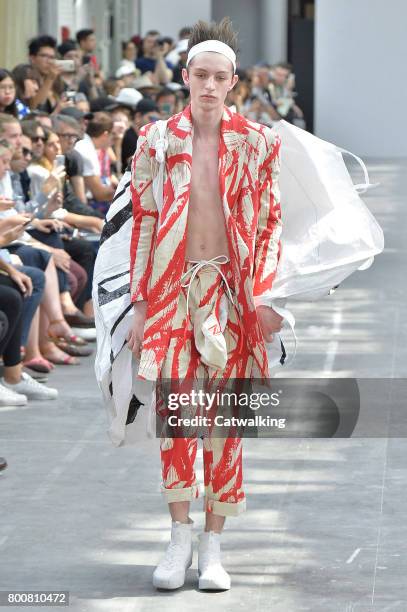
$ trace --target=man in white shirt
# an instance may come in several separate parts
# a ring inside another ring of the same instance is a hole
[[[114,197],[115,185],[106,184],[102,179],[102,174],[97,151],[101,149],[107,150],[111,145],[111,134],[113,127],[113,122],[110,116],[106,113],[102,112],[97,112],[88,124],[86,133],[83,139],[76,143],[75,148],[82,156],[84,165],[83,174],[87,191],[87,197],[100,202],[109,201]]]

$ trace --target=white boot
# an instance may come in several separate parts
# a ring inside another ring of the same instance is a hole
[[[193,521],[189,519],[190,522],[185,524],[178,521],[172,521],[171,541],[168,546],[165,554],[154,571],[153,576],[153,584],[156,588],[171,589],[176,589],[180,587],[184,584],[186,570],[192,565],[192,556],[193,552],[192,545],[192,533]]]
[[[229,590],[231,582],[229,574],[222,568],[220,553],[220,534],[213,531],[204,532],[199,535],[198,563],[199,589],[208,590]]]

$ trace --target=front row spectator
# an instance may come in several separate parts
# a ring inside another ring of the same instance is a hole
[[[103,179],[97,151],[110,149],[112,142],[112,138],[111,134],[113,127],[113,122],[109,114],[102,112],[97,112],[89,122],[83,140],[77,142],[74,149],[82,155],[84,165],[83,174],[87,191],[87,195],[90,200],[90,205],[94,208],[106,211],[115,191],[115,185],[109,183],[108,177]]]
[[[0,297],[2,311],[6,314],[8,322],[8,330],[6,335],[0,343],[0,353],[3,357],[4,367],[4,374],[0,381],[0,405],[26,405],[28,399],[37,399],[44,400],[55,399],[59,396],[57,389],[51,388],[39,383],[22,370],[21,349],[25,307],[25,303],[32,298],[32,285],[30,277],[23,272],[19,272],[11,265],[7,263],[0,257]],[[38,306],[41,296],[41,294],[35,297],[34,313]]]

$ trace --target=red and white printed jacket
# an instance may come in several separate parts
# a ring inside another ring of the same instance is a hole
[[[185,260],[188,210],[191,178],[193,123],[190,104],[184,111],[168,119],[167,130],[168,147],[166,158],[163,207],[160,215],[153,197],[152,182],[158,170],[158,163],[155,159],[155,143],[158,137],[158,127],[152,122],[141,129],[132,165],[131,186],[133,214],[130,261],[130,291],[132,303],[146,299],[148,303],[138,376],[150,380],[156,380],[169,343],[173,319],[177,306]],[[237,301],[244,329],[258,369],[253,375],[268,376],[267,355],[253,300],[271,288],[280,255],[281,216],[279,183],[280,161],[280,138],[272,128],[253,122],[225,107],[220,128],[219,169],[220,192],[225,218],[230,257]]]

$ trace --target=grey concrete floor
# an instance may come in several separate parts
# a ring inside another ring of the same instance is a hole
[[[106,434],[107,420],[94,379],[91,357],[80,367],[59,368],[49,379],[61,391],[58,402],[32,403],[26,408],[0,408],[0,454],[6,456],[10,466],[0,476],[0,590],[69,590],[71,610],[89,612],[118,612],[172,610],[240,610],[287,612],[407,611],[406,440],[398,438],[244,440],[244,478],[248,512],[227,520],[223,537],[223,561],[232,578],[232,590],[222,593],[204,593],[197,590],[196,555],[184,588],[174,592],[158,592],[151,586],[151,574],[168,542],[170,526],[166,505],[159,492],[160,472],[158,440],[147,439],[141,422],[138,446],[114,449]],[[300,345],[298,357],[286,375],[311,376],[405,377],[407,365],[406,286],[405,280],[407,233],[407,163],[377,159],[368,164],[373,180],[383,183],[365,199],[386,232],[386,251],[369,271],[353,275],[338,292],[318,305],[295,304]],[[191,504],[196,536],[203,526],[202,501]],[[198,453],[197,472],[202,482],[202,459]]]

